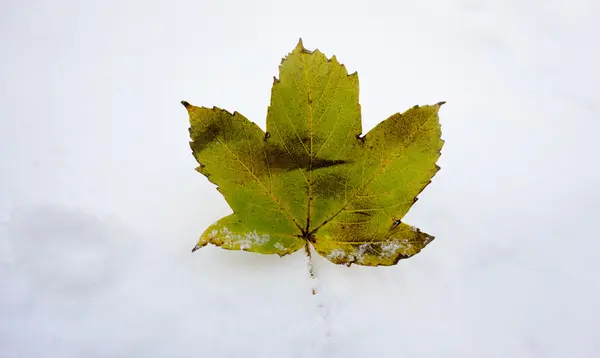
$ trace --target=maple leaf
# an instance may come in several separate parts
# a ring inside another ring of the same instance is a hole
[[[443,145],[438,111],[443,102],[428,106],[416,106],[403,113],[395,113],[362,136],[358,77],[356,73],[349,74],[334,56],[330,59],[317,50],[307,51],[300,40],[294,50],[283,59],[279,68],[280,77],[274,79],[267,117],[266,132],[237,112],[232,113],[219,108],[195,107],[184,101],[190,117],[191,149],[200,166],[196,169],[216,185],[234,212],[211,225],[202,235],[193,251],[210,243],[231,250],[243,250],[260,253],[286,255],[312,245],[319,254],[336,264],[391,265],[416,254],[435,238],[400,221],[439,169],[436,163]]]

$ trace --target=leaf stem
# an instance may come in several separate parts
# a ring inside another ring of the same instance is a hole
[[[314,295],[318,292],[317,291],[314,285],[315,276],[314,271],[314,267],[313,267],[311,251],[310,247],[310,243],[307,241],[305,245],[305,251],[307,259],[307,261],[306,259],[309,275],[310,277],[313,282],[312,294]]]

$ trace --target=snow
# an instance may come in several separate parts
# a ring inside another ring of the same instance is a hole
[[[340,249],[335,249],[331,251],[327,257],[328,259],[332,260],[341,259],[345,258],[346,254],[345,254],[344,250]]]
[[[239,243],[241,249],[247,249],[253,246],[260,246],[266,244],[270,239],[270,234],[258,234],[255,230],[249,233],[237,234],[232,233],[227,227],[221,229],[221,235],[225,238],[224,243],[228,246],[234,246]],[[211,233],[212,236],[212,230]]]
[[[597,0],[549,1],[307,1],[299,3],[256,1],[20,1],[3,1],[0,14],[0,352],[2,358],[55,357],[469,357],[595,357],[599,351],[600,311],[600,242],[596,223],[600,205],[598,157],[600,58],[598,44],[600,4]],[[294,48],[300,36],[308,49],[318,48],[359,73],[364,132],[396,111],[446,100],[440,113],[446,142],[439,164],[442,168],[403,221],[437,237],[421,253],[392,267],[335,266],[314,253],[313,261],[319,292],[313,297],[303,250],[283,258],[218,249],[210,245],[189,253],[202,231],[231,211],[214,186],[198,173],[188,145],[187,113],[179,101],[240,112],[263,128],[271,87],[280,59]]]
[[[391,257],[395,256],[399,249],[400,249],[404,246],[400,244],[393,237],[389,242],[383,243],[381,245],[381,255],[384,257]]]

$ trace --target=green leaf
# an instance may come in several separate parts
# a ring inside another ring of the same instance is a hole
[[[275,234],[267,230],[257,230],[255,226],[249,227],[238,219],[235,213],[221,219],[209,227],[202,235],[199,242],[194,249],[194,251],[210,243],[220,246],[225,249],[234,250],[243,250],[268,254],[278,254],[282,256],[296,251],[305,245],[305,240],[295,235]]]
[[[236,111],[232,114],[222,109],[198,107],[182,102],[189,112],[192,153],[200,165],[197,169],[216,185],[235,213],[208,227],[194,250],[211,243],[226,249],[285,255],[312,243],[318,253],[336,264],[391,265],[416,254],[435,238],[400,221],[439,169],[436,163],[443,145],[438,114],[442,102],[429,106],[416,106],[403,113],[394,114],[361,137],[361,113],[358,101],[359,86],[357,73],[348,74],[346,68],[333,57],[329,59],[319,51],[310,52],[300,43],[280,64],[280,78],[274,80],[267,118],[267,133]]]

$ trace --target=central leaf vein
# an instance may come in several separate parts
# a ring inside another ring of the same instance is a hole
[[[303,71],[304,81],[306,86],[307,92],[307,112],[308,118],[309,154],[309,164],[308,173],[309,173],[307,193],[307,211],[306,228],[304,233],[305,235],[310,232],[310,223],[313,197],[312,196],[312,175],[313,153],[313,114],[312,91],[308,77],[309,77],[307,65],[305,60],[305,56],[301,56],[303,67]]]

